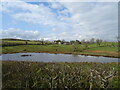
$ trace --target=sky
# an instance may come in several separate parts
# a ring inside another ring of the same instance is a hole
[[[116,2],[26,2],[18,0],[13,0],[16,2],[2,2],[0,5],[0,14],[2,17],[0,21],[2,21],[2,24],[0,24],[0,30],[2,30],[2,38],[11,38],[35,40],[42,40],[40,39],[49,40],[59,40],[57,39],[64,40],[80,40],[84,39],[88,40],[92,38],[101,39],[111,41],[115,41],[117,36],[118,36],[118,3]]]

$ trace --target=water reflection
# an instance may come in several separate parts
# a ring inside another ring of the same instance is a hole
[[[56,54],[42,53],[17,53],[15,54],[4,54],[0,56],[0,59],[3,60],[9,60],[24,61],[32,61],[47,62],[100,62],[104,63],[111,62],[118,62],[118,58],[113,58],[103,57],[89,56],[79,55],[65,54]]]

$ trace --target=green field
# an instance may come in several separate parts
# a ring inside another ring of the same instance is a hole
[[[6,88],[21,88],[29,90],[31,89],[48,88],[64,88],[68,89],[77,88],[84,90],[87,89],[91,90],[94,88],[100,89],[101,88],[107,89],[111,88],[118,88],[118,77],[119,79],[118,72],[118,63],[105,63],[107,64],[99,63],[51,63],[33,62],[26,62],[20,61],[22,62],[16,61],[3,61],[2,64],[3,68],[2,66],[3,73],[2,76],[3,80],[2,85],[3,83],[3,89]]]
[[[10,46],[8,45],[13,45],[17,44],[15,45],[20,44],[26,44],[27,41],[27,44],[41,44],[41,42],[39,41],[34,41],[24,40],[14,39],[16,40],[12,39],[14,40],[10,39],[2,39],[1,42],[2,40],[1,45],[5,46],[4,45],[8,46],[6,45]]]
[[[25,43],[26,41],[16,41],[6,40],[1,41],[3,42],[2,45],[6,45],[4,44],[9,43],[11,45],[14,43],[18,44],[16,43],[20,42],[18,43],[23,43],[25,44],[23,45],[7,46],[2,47],[2,51],[3,55],[5,53],[13,53],[28,52],[35,52],[42,53],[40,52],[53,53],[58,53],[73,54],[78,54],[89,55],[100,56],[115,57],[119,57],[118,52],[118,43],[116,42],[104,42],[99,45],[95,44],[97,43],[91,44],[86,44],[72,45],[68,45],[60,44],[62,45],[56,44],[51,44],[47,43],[43,45],[39,44],[42,42],[34,41],[27,41],[27,46]]]

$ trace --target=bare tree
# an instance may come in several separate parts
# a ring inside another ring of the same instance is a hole
[[[103,40],[99,39],[98,40],[97,38],[96,43],[100,46]]]
[[[94,43],[95,41],[95,39],[93,38],[91,38],[90,43]]]
[[[44,44],[44,39],[41,39],[41,42],[43,46]]]
[[[85,39],[81,40],[81,43],[84,44],[85,43]]]

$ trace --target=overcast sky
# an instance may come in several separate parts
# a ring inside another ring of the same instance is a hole
[[[28,2],[19,1],[21,2],[5,2],[1,3],[2,7],[1,9],[0,7],[0,15],[2,15],[2,26],[0,26],[0,30],[2,30],[2,38],[16,38],[38,40],[42,38],[46,40],[54,40],[58,39],[65,40],[80,40],[84,39],[97,38],[105,40],[108,40],[115,41],[118,34],[118,3],[109,2],[32,2],[26,3]],[[17,1],[19,0],[14,0]]]

